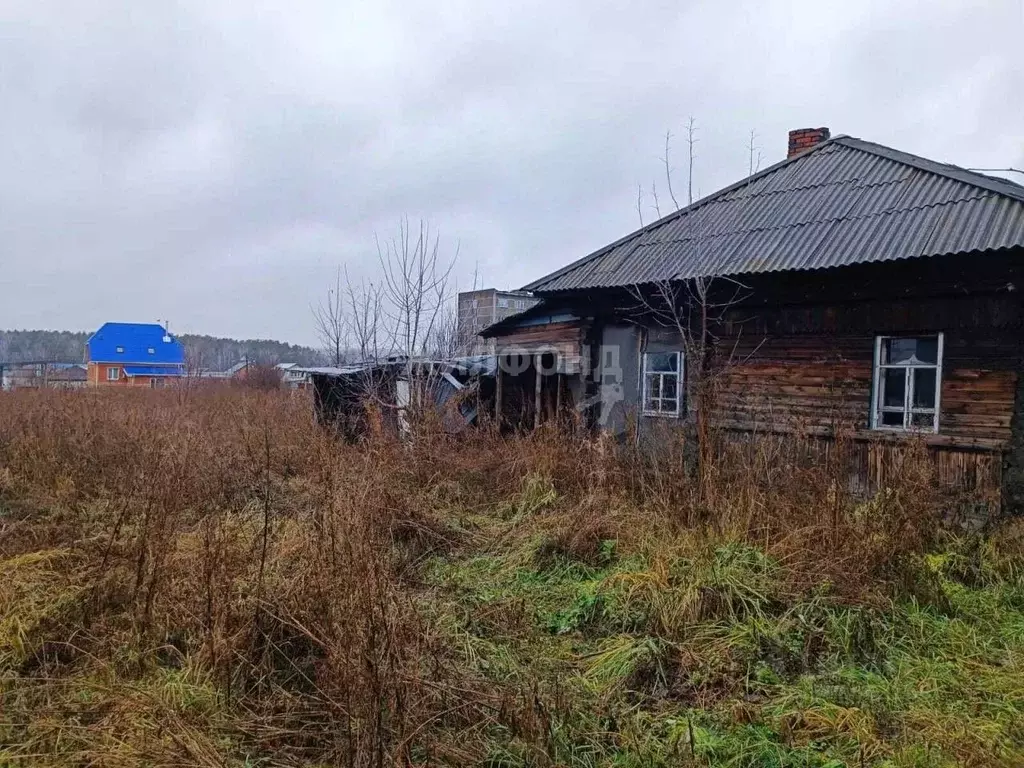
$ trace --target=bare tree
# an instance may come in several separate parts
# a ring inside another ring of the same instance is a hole
[[[672,175],[673,171],[670,165],[670,152],[671,132],[666,130],[665,141],[665,145],[663,159],[667,184],[670,197],[676,210],[679,210],[680,207],[673,190],[672,183]],[[691,151],[690,163],[692,166],[692,149]]]
[[[441,257],[439,236],[431,230],[430,225],[422,220],[414,232],[407,219],[403,219],[396,236],[384,241],[376,238],[379,262],[382,274],[381,293],[390,336],[400,353],[410,358],[426,351],[427,340],[431,338],[445,306],[450,299],[450,281],[458,255],[458,248],[449,260]]]
[[[450,302],[442,308],[433,329],[432,335],[427,341],[427,348],[426,352],[430,357],[440,360],[446,360],[456,357],[470,346],[472,339],[467,337],[465,330],[460,325],[456,306]]]
[[[348,350],[352,350],[363,363],[361,389],[366,399],[388,417],[396,416],[400,424],[407,427],[411,410],[428,401],[422,394],[433,385],[435,367],[421,359],[426,355],[445,358],[455,355],[461,346],[453,292],[452,276],[458,254],[457,246],[450,256],[442,253],[441,240],[426,221],[421,220],[414,226],[406,219],[402,219],[395,235],[385,238],[375,234],[379,278],[353,281],[346,270],[339,269],[334,286],[313,313],[320,339],[338,365]],[[394,355],[403,361],[395,379]]]
[[[342,285],[342,271],[340,267],[336,273],[334,284],[329,288],[325,297],[312,309],[317,336],[327,355],[331,365],[340,366],[344,357],[347,326]]]
[[[187,384],[192,385],[202,378],[205,368],[204,351],[201,345],[195,344],[185,344],[185,375]]]
[[[691,116],[688,121],[687,126],[688,162],[687,168],[688,190],[688,205],[693,205],[693,179],[694,157],[694,147],[697,141],[696,136],[696,123],[695,118]]]
[[[756,145],[756,133],[752,128],[750,135],[748,146],[749,157],[748,172],[748,176],[751,176],[759,170],[762,157],[761,148]]]
[[[700,488],[707,487],[705,473],[711,464],[708,460],[711,449],[709,418],[717,392],[717,384],[728,368],[736,362],[733,350],[719,350],[718,328],[724,323],[726,312],[749,294],[749,287],[731,277],[710,273],[681,278],[666,277],[641,285],[632,285],[628,290],[635,305],[631,310],[639,323],[668,330],[680,340],[686,362],[686,388],[690,401],[689,411],[696,431],[697,465]],[[686,134],[688,148],[686,173],[688,208],[684,213],[685,229],[680,245],[689,249],[692,264],[707,265],[707,249],[710,239],[709,208],[693,204],[693,166],[696,124],[690,117]],[[672,191],[672,168],[669,158],[671,133],[666,133],[665,150],[662,161],[671,198],[678,211],[679,206]],[[748,147],[751,176],[755,171],[755,136],[752,131]],[[742,199],[737,210],[737,221],[741,217],[744,206]]]
[[[383,312],[382,290],[379,284],[363,279],[356,285],[345,271],[345,292],[349,313],[347,325],[349,333],[349,341],[358,355],[361,362],[377,361],[392,353],[393,347],[386,342],[382,316]]]

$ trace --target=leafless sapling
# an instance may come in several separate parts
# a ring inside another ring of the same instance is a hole
[[[347,327],[342,280],[342,269],[338,267],[333,285],[329,287],[326,294],[312,310],[317,336],[332,366],[341,366],[344,357]]]

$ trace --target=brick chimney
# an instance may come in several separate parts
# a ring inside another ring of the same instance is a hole
[[[789,133],[789,141],[787,158],[791,158],[830,138],[830,130],[826,127],[821,127],[817,128],[808,128],[792,130]]]

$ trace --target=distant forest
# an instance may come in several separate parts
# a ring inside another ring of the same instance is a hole
[[[182,334],[178,337],[185,346],[189,365],[209,370],[224,370],[241,361],[276,364],[283,362],[293,362],[302,365],[316,365],[323,362],[322,354],[315,349],[271,340],[239,340],[201,335]],[[35,361],[85,362],[85,345],[90,333],[82,332],[32,330],[0,330],[0,363],[11,363]]]

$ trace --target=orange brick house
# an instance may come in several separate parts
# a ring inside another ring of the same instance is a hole
[[[165,328],[158,324],[106,323],[90,337],[87,343],[88,363],[88,386],[158,387],[181,378],[185,375],[184,350],[180,341],[169,334]]]

